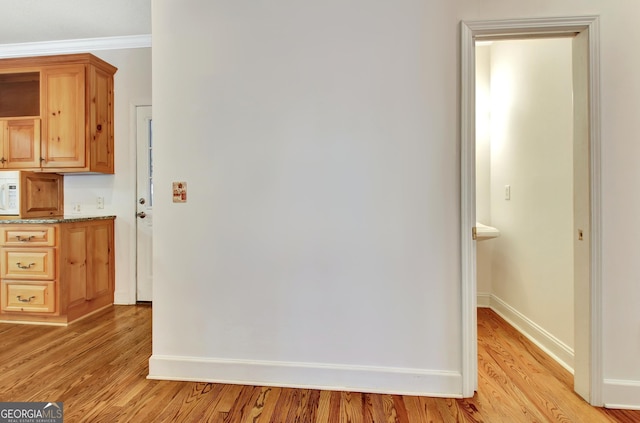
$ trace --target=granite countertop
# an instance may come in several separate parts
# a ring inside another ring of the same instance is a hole
[[[62,223],[79,222],[97,220],[102,220],[115,219],[116,215],[92,216],[70,215],[66,215],[62,216],[43,217],[29,218],[21,218],[17,216],[0,216],[0,224],[49,224]]]

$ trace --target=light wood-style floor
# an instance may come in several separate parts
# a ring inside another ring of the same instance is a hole
[[[640,422],[640,412],[592,408],[573,392],[571,375],[550,359],[488,309],[479,309],[479,392],[471,399],[449,399],[281,388],[146,380],[147,365],[151,350],[151,307],[147,305],[115,306],[68,327],[0,324],[0,401],[64,401],[64,423],[88,422],[417,422]]]

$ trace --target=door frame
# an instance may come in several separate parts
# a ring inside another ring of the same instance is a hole
[[[475,165],[475,40],[518,38],[522,37],[563,36],[586,33],[588,40],[589,139],[590,211],[591,236],[587,238],[590,243],[589,286],[590,292],[588,296],[590,315],[586,322],[575,322],[575,324],[584,324],[584,329],[590,334],[588,354],[590,358],[589,375],[583,375],[590,385],[587,399],[593,406],[602,406],[602,293],[601,270],[601,175],[600,106],[599,31],[599,16],[593,16],[503,20],[461,21],[461,105],[460,116],[461,128],[461,249],[462,335],[462,393],[464,397],[472,397],[478,385],[477,332],[476,309],[477,305],[476,246],[472,236],[472,228],[476,225]]]

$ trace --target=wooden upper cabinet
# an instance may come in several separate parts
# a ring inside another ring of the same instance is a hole
[[[20,173],[21,194],[20,199],[20,216],[24,218],[41,217],[60,216],[64,214],[64,190],[63,175],[53,173],[33,172],[24,171]]]
[[[42,168],[83,168],[86,164],[85,121],[85,65],[70,65],[65,66],[43,69],[42,85],[43,89],[43,111],[44,121],[41,145],[42,163]]]
[[[0,159],[0,168],[9,169],[27,169],[32,170],[40,168],[41,127],[39,119],[24,118],[26,119],[13,119],[0,121],[0,148],[2,152],[2,156]]]
[[[22,169],[64,173],[81,172],[114,173],[113,80],[117,68],[90,54],[73,54],[67,55],[34,57],[10,59],[0,59],[0,121],[2,132],[0,139],[4,154],[0,160],[0,168]],[[8,134],[9,123],[16,130]],[[32,128],[27,130],[29,120]],[[18,120],[21,126],[18,132]]]
[[[91,67],[89,76],[91,83],[89,84],[90,90],[88,93],[89,97],[89,116],[90,120],[89,129],[89,165],[93,172],[110,173],[114,173],[114,167],[113,148],[114,144],[113,123],[113,73],[104,70],[96,67]]]

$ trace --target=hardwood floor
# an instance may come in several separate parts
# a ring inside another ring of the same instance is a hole
[[[544,354],[490,310],[479,309],[479,391],[473,398],[460,400],[394,395],[384,395],[283,388],[146,380],[147,366],[151,350],[151,306],[115,306],[80,322],[64,327],[0,324],[0,401],[64,401],[64,422],[415,422],[640,422],[640,412],[593,408],[573,393],[571,375]]]

